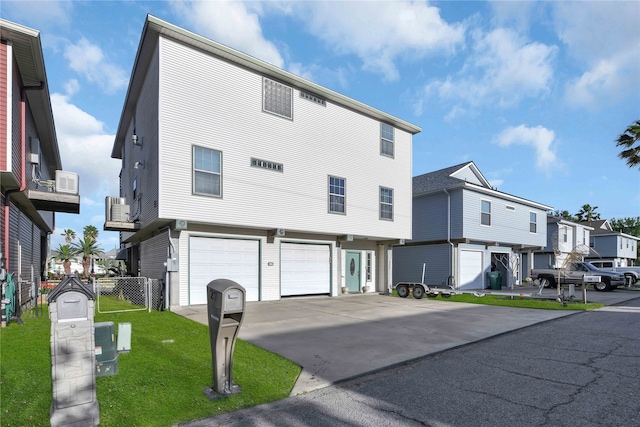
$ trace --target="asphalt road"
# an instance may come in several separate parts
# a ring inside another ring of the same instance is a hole
[[[190,427],[219,426],[431,426],[435,427],[454,426],[555,426],[640,426],[640,298],[597,311],[581,313],[543,323],[430,356],[401,366],[337,385],[272,403],[186,424]]]

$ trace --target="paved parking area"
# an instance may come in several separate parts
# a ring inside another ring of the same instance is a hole
[[[555,311],[515,308],[448,302],[427,299],[401,298],[372,293],[329,297],[312,297],[248,303],[239,334],[240,338],[278,354],[302,366],[304,370],[292,391],[292,395],[308,392],[348,379],[407,362],[424,356],[545,321],[571,315],[573,311]],[[588,291],[588,300],[610,305],[640,297],[640,291],[618,290],[605,293]],[[207,306],[191,306],[173,310],[178,314],[207,325]],[[518,287],[517,293],[537,292],[537,288]],[[555,289],[545,289],[545,295],[553,296]],[[511,292],[503,288],[500,292]]]

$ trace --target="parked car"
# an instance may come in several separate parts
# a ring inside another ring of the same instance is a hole
[[[567,269],[532,269],[530,273],[530,277],[538,280],[546,287],[552,287],[557,285],[558,277],[561,285],[566,284],[582,285],[584,276],[600,276],[601,281],[594,284],[594,289],[598,291],[609,291],[615,289],[616,287],[625,285],[624,276],[618,273],[604,271],[587,262],[575,262],[570,264]]]
[[[623,274],[630,284],[635,284],[639,280],[640,276],[640,266],[616,267],[614,260],[594,260],[589,262],[601,270]]]

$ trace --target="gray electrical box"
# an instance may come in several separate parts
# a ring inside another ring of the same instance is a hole
[[[208,313],[213,371],[213,386],[205,388],[205,393],[211,398],[238,393],[242,390],[232,379],[232,372],[233,356],[236,338],[242,323],[245,307],[245,299],[246,291],[242,286],[228,279],[217,279],[207,284],[207,295]]]

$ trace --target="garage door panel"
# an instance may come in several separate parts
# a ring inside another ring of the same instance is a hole
[[[206,304],[206,286],[213,280],[222,278],[231,280],[236,282],[245,288],[247,301],[257,301],[259,297],[259,240],[246,240],[200,237],[190,237],[190,285],[189,304]]]
[[[482,289],[483,285],[482,275],[483,271],[483,253],[479,251],[461,250],[460,253],[459,263],[460,279],[459,289]]]
[[[285,296],[319,294],[326,294],[330,293],[330,285],[331,270],[330,263],[330,247],[325,245],[284,243],[281,246],[281,295]]]

